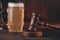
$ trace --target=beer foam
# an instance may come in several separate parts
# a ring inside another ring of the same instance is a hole
[[[22,3],[10,3],[12,2],[8,3],[8,6],[11,7],[24,7],[24,4]]]

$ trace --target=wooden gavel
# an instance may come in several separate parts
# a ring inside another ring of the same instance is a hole
[[[58,26],[53,25],[49,24],[44,21],[44,22],[39,21],[40,17],[39,19],[40,15],[38,13],[37,15],[34,13],[32,13],[33,17],[32,15],[30,26],[29,26],[28,30],[31,30],[35,28],[35,30],[37,26],[42,26],[42,25],[46,26],[57,29],[60,29],[60,27]]]

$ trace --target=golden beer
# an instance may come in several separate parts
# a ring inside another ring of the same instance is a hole
[[[8,10],[7,8],[8,16],[8,26],[9,32],[23,32],[24,19],[24,4],[22,3],[8,3]]]

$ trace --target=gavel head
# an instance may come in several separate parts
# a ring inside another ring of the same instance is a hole
[[[35,16],[35,13],[32,13],[33,16]]]
[[[36,13],[35,17],[36,15],[36,17],[40,17],[40,13]]]
[[[35,13],[32,13],[32,17],[35,18]]]

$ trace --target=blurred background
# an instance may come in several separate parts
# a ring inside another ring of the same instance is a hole
[[[25,21],[30,20],[31,17],[33,17],[31,16],[34,11],[34,13],[40,13],[41,17],[45,18],[47,20],[47,22],[58,22],[59,23],[60,22],[60,16],[59,15],[60,15],[60,3],[59,3],[60,0],[27,0],[25,1],[25,0],[22,0],[22,2],[24,2],[24,5],[25,5],[25,12],[24,15],[25,15],[25,20],[27,18],[27,20]],[[11,2],[15,0],[5,0],[5,1],[4,0],[0,0],[0,9],[3,9],[6,8],[6,11],[8,6],[8,2]],[[26,15],[28,15],[26,16]],[[27,17],[28,17],[28,18]]]

